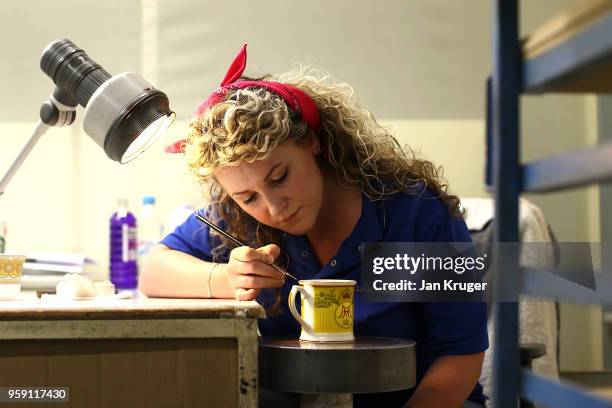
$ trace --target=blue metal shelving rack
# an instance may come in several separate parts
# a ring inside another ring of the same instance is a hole
[[[612,143],[548,158],[531,163],[520,164],[520,117],[519,100],[521,93],[562,92],[612,92],[612,13],[541,55],[524,61],[518,34],[518,0],[493,0],[493,73],[487,87],[487,138],[488,142],[487,181],[494,193],[497,225],[495,240],[499,242],[517,242],[519,238],[518,225],[518,202],[521,192],[545,192],[612,179]],[[518,303],[500,302],[495,305],[495,333],[493,403],[496,408],[517,408],[519,397],[549,407],[601,407],[612,408],[612,401],[604,399],[568,382],[555,382],[525,369],[521,370],[518,346]],[[550,286],[548,282],[537,281],[520,272],[518,258],[501,266],[494,273],[494,293],[520,293],[597,303],[612,303],[612,280],[598,280],[598,290],[577,292],[574,284]]]

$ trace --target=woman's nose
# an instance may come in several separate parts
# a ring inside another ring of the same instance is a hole
[[[269,213],[272,218],[281,218],[286,216],[287,200],[284,198],[279,196],[279,197],[270,196],[266,198],[266,200],[268,205],[268,209]]]

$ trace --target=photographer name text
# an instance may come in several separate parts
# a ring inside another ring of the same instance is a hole
[[[487,286],[488,282],[456,282],[450,279],[447,279],[442,282],[429,282],[423,279],[418,286],[416,281],[402,280],[398,282],[385,282],[382,280],[373,280],[373,286],[374,290],[379,291],[423,291],[427,292],[444,291],[459,291],[471,293],[478,291],[485,291]]]

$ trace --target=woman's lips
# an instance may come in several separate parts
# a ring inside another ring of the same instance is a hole
[[[299,207],[293,214],[286,218],[278,222],[284,224],[289,223],[295,220],[297,213],[300,211],[301,207]]]

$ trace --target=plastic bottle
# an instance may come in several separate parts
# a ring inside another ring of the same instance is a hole
[[[137,287],[138,281],[137,254],[137,242],[136,219],[134,215],[128,210],[128,199],[119,199],[117,209],[110,219],[110,279],[117,289],[133,289]]]
[[[154,245],[158,243],[163,238],[163,224],[155,206],[156,200],[154,196],[144,196],[142,202],[143,206],[140,215],[139,213],[138,243],[138,264],[142,268],[144,260]]]
[[[0,221],[0,254],[4,253],[6,249],[6,235],[7,231],[6,222],[2,221]]]
[[[166,225],[168,233],[169,232],[173,231],[185,221],[189,216],[193,214],[195,210],[191,205],[187,204],[182,204],[177,206],[173,212],[169,215]]]

